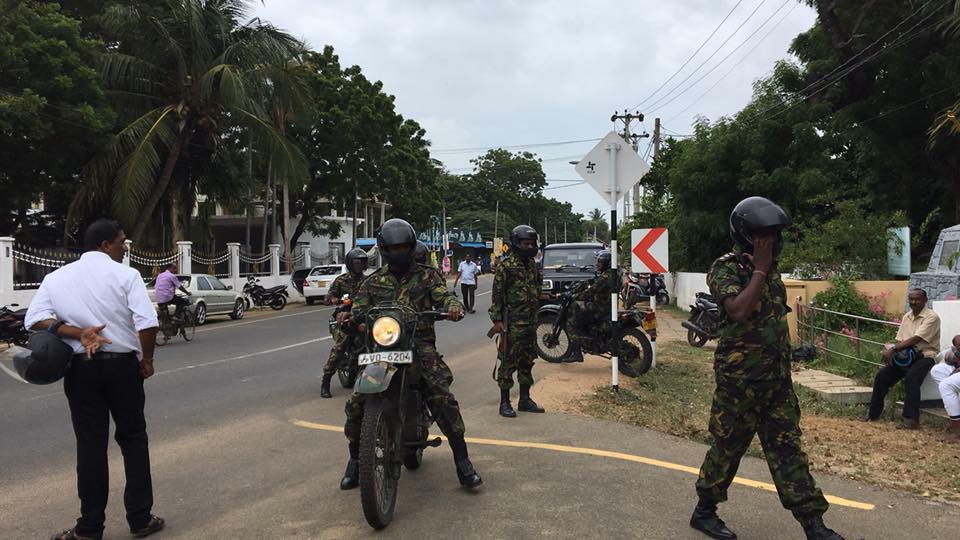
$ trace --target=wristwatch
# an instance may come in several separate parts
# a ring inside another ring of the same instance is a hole
[[[50,326],[47,330],[54,335],[59,337],[58,334],[59,328],[65,324],[63,321],[58,320]]]

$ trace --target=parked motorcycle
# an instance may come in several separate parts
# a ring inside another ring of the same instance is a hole
[[[662,274],[632,273],[627,274],[622,293],[625,308],[632,308],[640,299],[654,297],[656,300],[657,305],[666,305],[670,303],[670,297],[666,287],[664,278]]]
[[[720,317],[717,304],[711,294],[701,292],[696,294],[695,304],[691,306],[690,318],[681,325],[688,330],[687,340],[692,347],[703,347],[708,340],[716,339]]]
[[[18,304],[11,304],[10,306],[0,307],[0,342],[5,342],[12,345],[25,346],[30,335],[24,326],[24,321],[27,309],[16,309]]]
[[[630,308],[619,312],[618,333],[621,337],[618,343],[618,371],[629,377],[637,377],[647,372],[652,364],[652,349],[647,334],[656,339],[656,317],[654,312]],[[538,356],[551,363],[561,363],[572,354],[578,344],[572,340],[568,327],[576,322],[569,319],[570,305],[575,301],[572,293],[565,293],[560,296],[561,301],[559,305],[553,304],[542,306],[538,312],[538,321],[536,329]],[[589,333],[590,337],[587,341],[579,344],[583,353],[597,355],[611,359],[610,342],[610,324],[605,321],[597,324],[597,331]]]
[[[355,383],[358,371],[357,358],[356,341],[352,336],[348,336],[348,345],[346,349],[346,353],[343,358],[341,364],[337,366],[337,373],[340,383],[343,388],[352,388]],[[340,300],[338,306],[331,315],[329,321],[329,327],[330,335],[334,335],[337,325],[336,317],[338,313],[345,312],[350,312],[352,308],[352,300],[349,294],[345,294]]]
[[[364,316],[364,322],[360,329],[363,334],[365,352],[359,355],[358,364],[361,371],[355,388],[356,392],[366,395],[359,445],[359,483],[363,512],[368,523],[376,529],[383,529],[391,523],[396,507],[399,480],[403,466],[410,470],[420,468],[424,448],[440,446],[440,437],[428,440],[429,428],[434,421],[419,390],[419,370],[411,369],[416,353],[414,341],[416,326],[421,319],[444,320],[448,314],[434,311],[417,312],[406,306],[385,302],[369,310]]]
[[[289,293],[286,285],[279,285],[268,289],[259,284],[259,280],[253,276],[249,276],[246,283],[243,288],[243,292],[246,298],[248,309],[251,305],[258,307],[268,306],[274,310],[281,310],[285,307]]]

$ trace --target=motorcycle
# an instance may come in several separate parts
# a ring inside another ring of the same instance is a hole
[[[571,304],[575,301],[573,292],[560,295],[561,301],[559,305],[553,304],[544,305],[539,310],[536,331],[538,356],[551,363],[559,363],[568,358],[579,345],[583,353],[593,354],[608,358],[612,357],[610,349],[610,325],[603,323],[597,325],[601,330],[589,333],[590,337],[585,343],[574,343],[567,328],[574,323],[568,316]],[[656,335],[656,317],[654,312],[632,308],[619,311],[619,319],[617,323],[617,332],[620,337],[616,354],[618,358],[618,371],[629,377],[637,377],[650,370],[652,363],[652,349],[648,333],[655,341]]]
[[[247,307],[255,306],[258,307],[268,306],[272,309],[277,311],[281,310],[285,307],[289,293],[287,290],[287,285],[279,285],[268,289],[259,284],[259,280],[253,276],[249,276],[246,283],[243,288],[243,292],[246,298]]]
[[[340,383],[343,388],[352,388],[355,383],[358,371],[357,360],[357,353],[355,343],[353,336],[348,336],[348,346],[346,350],[346,354],[341,364],[337,366],[337,373]],[[330,316],[329,323],[329,329],[330,335],[333,335],[338,326],[336,319],[338,313],[346,312],[350,312],[352,308],[352,300],[348,293],[339,300],[339,305]]]
[[[448,314],[435,311],[418,312],[406,306],[385,302],[369,310],[364,316],[364,321],[359,328],[364,337],[364,352],[357,357],[360,371],[354,391],[366,396],[359,445],[359,483],[363,512],[368,523],[376,529],[383,529],[392,521],[397,502],[399,477],[404,466],[409,470],[418,469],[422,463],[423,451],[426,447],[437,447],[442,443],[439,437],[428,440],[429,428],[434,421],[418,387],[420,374],[414,363],[415,351],[414,337],[417,324],[421,319],[444,320]]]
[[[696,296],[695,304],[691,306],[691,313],[689,319],[681,324],[688,332],[687,339],[689,344],[694,347],[703,347],[708,340],[716,339],[720,319],[718,305],[709,293],[698,292]]]
[[[654,297],[656,300],[657,305],[666,305],[670,303],[670,297],[666,287],[664,278],[662,274],[650,274],[628,273],[622,290],[624,306],[631,309],[640,299]]]
[[[5,342],[9,344],[21,346],[26,346],[29,336],[28,330],[24,327],[24,321],[27,309],[14,309],[20,306],[16,304],[12,304],[7,307],[0,307],[0,342]]]

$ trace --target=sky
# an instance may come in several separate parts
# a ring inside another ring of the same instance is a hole
[[[398,112],[422,125],[432,143],[432,154],[453,173],[470,173],[470,161],[491,146],[534,152],[541,158],[549,185],[544,194],[572,204],[575,212],[585,214],[594,208],[608,209],[603,199],[581,180],[569,162],[581,158],[611,129],[621,129],[610,122],[611,114],[628,109],[644,113],[645,121],[632,127],[652,134],[655,117],[660,117],[666,134],[688,135],[697,115],[713,120],[736,112],[750,100],[753,81],[771,74],[776,61],[788,58],[790,41],[815,22],[815,12],[799,0],[644,0],[603,2],[527,0],[266,0],[255,3],[254,14],[301,38],[316,50],[332,44],[343,66],[358,64],[369,79],[383,81],[385,91],[395,96]],[[638,150],[645,157],[650,139],[642,139]]]

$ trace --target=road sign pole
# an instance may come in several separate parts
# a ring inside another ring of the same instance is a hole
[[[611,354],[611,385],[614,391],[618,391],[619,359],[617,353],[617,336],[616,327],[618,319],[618,297],[619,289],[617,247],[617,214],[616,207],[618,182],[616,165],[618,152],[620,148],[619,144],[613,143],[607,145],[610,165],[610,242],[612,275],[611,276],[611,328],[610,332],[611,340],[610,348]]]

